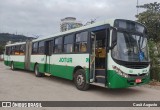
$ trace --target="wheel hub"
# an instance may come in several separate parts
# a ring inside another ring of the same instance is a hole
[[[84,79],[82,75],[78,75],[77,78],[77,83],[78,85],[82,85],[84,81]]]

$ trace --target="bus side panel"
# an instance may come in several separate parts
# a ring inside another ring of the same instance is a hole
[[[20,69],[24,69],[24,57],[26,56],[22,55],[11,55],[10,57],[10,61],[13,61],[14,67]],[[12,63],[10,62],[9,62],[10,64]]]
[[[8,55],[4,55],[4,64],[7,66],[9,66],[9,60],[8,62],[9,56]]]
[[[44,73],[45,71],[45,65],[46,59],[46,55],[31,55],[31,59],[30,68],[31,71],[34,71],[35,64],[38,64],[39,66],[39,72]]]
[[[50,63],[51,61],[51,74],[54,76],[56,76],[64,78],[71,80],[73,79],[73,72],[75,68],[75,67],[79,66],[83,68],[88,71],[89,64],[88,60],[89,56],[89,54],[63,54],[63,55],[58,54],[56,55],[52,55],[51,59]],[[86,75],[88,79],[88,72],[86,72]]]
[[[133,78],[125,78],[119,75],[113,70],[108,70],[108,80],[109,84],[108,87],[111,88],[125,88],[133,86],[137,86],[149,83],[150,79],[150,77],[149,76],[145,76],[141,78],[142,82],[140,83],[135,83],[136,78],[131,77]]]

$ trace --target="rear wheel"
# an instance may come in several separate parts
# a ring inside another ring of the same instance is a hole
[[[36,64],[35,69],[35,76],[38,77],[42,77],[43,75],[43,74],[39,72],[39,66],[40,65]]]
[[[87,83],[86,82],[85,71],[83,69],[79,69],[79,71],[78,69],[74,75],[74,82],[77,88],[78,89],[84,91],[88,89],[89,88],[89,84]]]

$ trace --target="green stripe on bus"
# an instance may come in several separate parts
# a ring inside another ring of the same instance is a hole
[[[116,73],[116,72],[112,70],[108,70],[107,81],[108,81],[107,85],[108,83],[108,88],[125,88],[133,86],[143,85],[144,84],[149,83],[150,79],[150,77],[148,76],[143,77],[142,79],[142,83],[138,84],[137,84],[133,81],[135,81],[135,78],[126,78],[122,77]]]
[[[73,72],[75,67],[71,66],[67,66],[57,65],[41,64],[37,64],[39,65],[39,70],[41,73],[45,73],[46,72],[51,74],[51,75],[67,79],[72,80],[73,80]],[[89,84],[89,69],[87,68],[85,68],[86,74],[86,80]],[[33,72],[35,64],[35,63],[31,63],[30,68]]]

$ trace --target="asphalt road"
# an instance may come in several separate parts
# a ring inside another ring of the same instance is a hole
[[[73,81],[71,81],[55,77],[43,77],[39,78],[35,77],[34,73],[32,72],[25,71],[21,70],[17,70],[13,71],[8,67],[7,67],[2,63],[4,62],[0,62],[0,101],[159,101],[160,99],[160,89],[149,88],[144,86],[135,87],[124,89],[108,89],[100,87],[95,86],[91,86],[89,90],[87,91],[78,91],[74,85]],[[102,109],[104,110],[104,108],[88,108],[88,110],[91,109]],[[124,108],[127,110],[131,109],[135,110],[135,108]],[[41,108],[41,110],[45,110],[49,108]],[[76,108],[80,110],[84,109],[86,108]],[[76,109],[74,108],[68,108],[69,110]],[[65,108],[56,108],[59,109],[67,109]],[[158,108],[154,108],[156,109],[158,110]],[[150,108],[147,109],[150,110]],[[1,107],[0,110],[2,109]],[[117,108],[120,109],[122,108]]]

